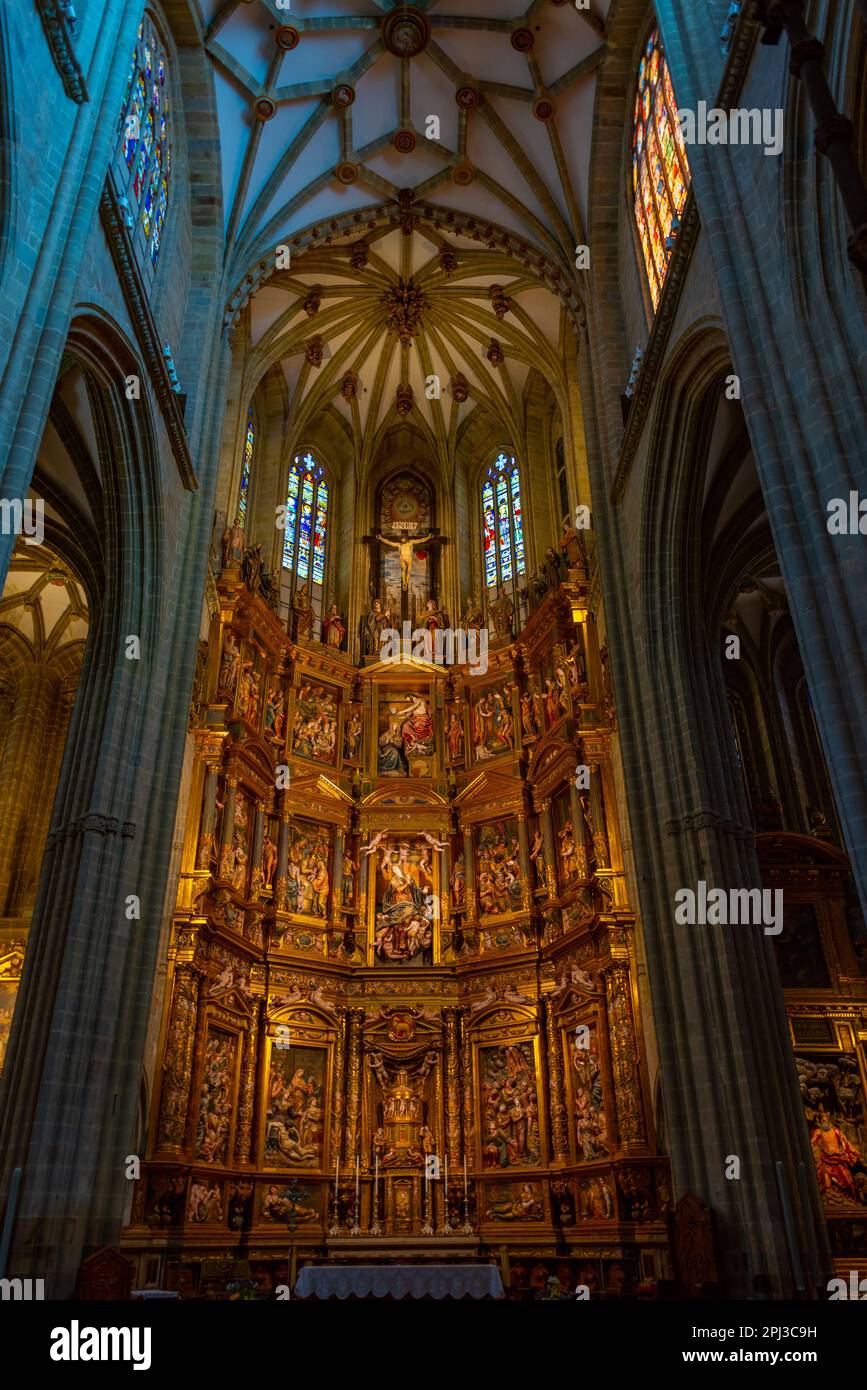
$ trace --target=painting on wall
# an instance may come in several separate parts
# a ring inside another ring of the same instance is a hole
[[[264,1152],[264,1166],[268,1168],[321,1168],[323,1156],[324,1105],[327,1071],[327,1049],[310,1047],[274,1048],[271,1052],[265,1119]]]
[[[533,1043],[527,1041],[479,1048],[482,1122],[482,1164],[487,1169],[538,1166],[541,1160],[538,1097]]]
[[[338,715],[337,694],[332,688],[319,684],[305,683],[297,690],[293,726],[292,749],[293,754],[312,760],[326,763],[333,766],[336,762]]]
[[[409,692],[405,691],[393,693],[383,692],[379,699],[377,757],[377,775],[382,776],[407,776],[430,777],[434,771],[435,737],[432,713],[427,691]]]
[[[515,685],[506,682],[478,693],[473,699],[471,705],[471,722],[473,751],[475,762],[486,761],[503,754],[514,752],[516,747],[516,735],[512,696]]]
[[[321,1191],[318,1186],[310,1184],[293,1184],[287,1187],[276,1184],[268,1184],[260,1187],[260,1214],[263,1221],[285,1225],[293,1229],[298,1225],[318,1220],[320,1216],[321,1198]]]
[[[863,1086],[856,1054],[810,1054],[796,1053],[795,1062],[820,1191],[825,1204],[831,1206],[852,1203],[867,1207],[867,1119],[865,1115]]]
[[[192,1179],[189,1195],[187,1210],[187,1220],[195,1224],[210,1224],[223,1223],[224,1215],[221,1184],[202,1177]]]
[[[428,965],[433,963],[434,915],[436,909],[435,876],[432,859],[437,842],[431,837],[419,836],[400,840],[388,838],[375,850],[375,917],[373,947],[375,963],[385,965]]]
[[[224,1164],[228,1161],[228,1148],[232,1114],[238,1035],[211,1027],[206,1042],[199,1098],[199,1112],[196,1136],[195,1157],[207,1163]]]
[[[568,1035],[567,1045],[573,1109],[574,1128],[577,1154],[580,1161],[592,1161],[609,1156],[609,1142],[603,1094],[601,1065],[598,1048],[598,1037],[596,1024],[584,1023]]]
[[[520,911],[522,904],[522,891],[517,822],[514,818],[492,825],[484,826],[478,831],[477,848],[477,882],[480,913],[485,917]]]
[[[287,862],[286,911],[321,918],[326,918],[331,882],[330,874],[331,852],[331,828],[314,822],[292,821]]]
[[[500,1222],[513,1222],[542,1221],[544,1217],[544,1202],[541,1184],[526,1182],[494,1183],[487,1189],[485,1215],[488,1220]]]

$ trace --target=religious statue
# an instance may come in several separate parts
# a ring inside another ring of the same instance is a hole
[[[352,710],[347,719],[344,731],[344,758],[354,761],[360,752],[360,741],[363,724],[361,715],[358,710]]]
[[[465,897],[465,866],[463,853],[459,853],[456,858],[450,878],[452,901],[454,907],[459,908],[464,905]]]
[[[834,1125],[824,1106],[820,1106],[810,1137],[820,1191],[827,1194],[834,1188],[855,1201],[860,1201],[852,1169],[863,1164],[862,1156],[838,1126]]]
[[[451,713],[448,731],[448,740],[450,755],[452,763],[458,762],[463,758],[464,750],[464,733],[463,722],[455,710]]]
[[[366,655],[379,655],[382,647],[381,634],[383,628],[392,628],[392,616],[388,607],[383,605],[382,600],[378,597],[373,599],[372,608],[366,616],[364,622],[364,646]]]
[[[314,612],[306,581],[295,593],[292,600],[292,609],[294,621],[294,635],[296,640],[310,638],[314,617]]]
[[[567,520],[563,522],[562,534],[559,543],[559,547],[561,554],[570,567],[579,567],[586,575],[587,567],[586,545],[583,538]]]
[[[239,686],[239,690],[236,711],[239,717],[254,721],[259,695],[259,678],[253,667],[253,660],[248,660],[244,663]]]
[[[490,605],[490,610],[494,625],[496,637],[511,637],[514,607],[511,597],[504,591],[498,588],[497,597]]]
[[[549,589],[557,588],[566,576],[566,566],[562,556],[557,554],[553,547],[547,547],[541,569]]]
[[[258,591],[260,578],[264,569],[264,560],[261,543],[257,543],[252,546],[247,547],[244,552],[241,567],[242,578],[248,590],[254,594]]]
[[[283,689],[279,678],[275,678],[269,685],[266,701],[265,716],[265,736],[276,742],[281,742],[283,735],[285,720],[285,699]]]
[[[342,645],[346,632],[346,628],[338,611],[336,604],[332,603],[322,623],[323,639],[326,646],[333,649],[339,649]]]
[[[231,881],[234,888],[239,892],[243,893],[245,887],[248,858],[248,854],[242,840],[240,832],[235,832],[233,848],[234,860]]]
[[[224,531],[222,538],[222,568],[239,565],[243,557],[245,533],[240,521],[236,518],[233,524]]]
[[[421,537],[414,537],[398,541],[388,539],[377,533],[377,540],[386,545],[396,549],[399,555],[401,575],[401,585],[403,590],[408,590],[410,582],[413,547],[424,543],[433,539],[433,532]]]
[[[272,883],[277,864],[277,848],[270,834],[266,831],[263,842],[262,857],[262,873],[264,886],[270,888]]]
[[[466,608],[461,623],[467,633],[474,631],[480,633],[484,625],[484,616],[481,607],[477,598],[468,596],[466,600]]]
[[[230,631],[226,636],[223,647],[218,683],[220,689],[230,693],[234,692],[240,661],[240,652],[234,634]]]
[[[568,881],[576,877],[586,877],[586,851],[583,845],[579,848],[583,853],[583,860],[576,843],[573,824],[571,820],[567,820],[563,828],[558,835],[560,846],[560,858],[564,880]]]
[[[381,1125],[375,1131],[373,1137],[373,1148],[375,1157],[378,1157],[380,1170],[395,1161],[398,1157],[397,1151],[389,1146],[384,1129]]]
[[[425,603],[420,625],[427,629],[431,636],[431,640],[435,642],[435,634],[437,629],[445,629],[449,627],[448,614],[437,603],[436,599],[428,598]]]
[[[530,739],[538,738],[538,729],[536,723],[531,696],[527,691],[520,696],[521,720],[523,737],[525,742]]]
[[[277,610],[279,603],[280,580],[276,573],[263,569],[259,577],[259,592],[270,608]]]
[[[375,951],[382,961],[411,960],[429,948],[432,941],[432,926],[433,910],[430,899],[420,882],[420,867],[410,860],[410,844],[402,841],[398,847],[387,845],[383,848],[380,872],[386,885],[382,899],[382,911],[376,915]]]
[[[543,835],[541,830],[537,830],[535,834],[532,848],[529,857],[535,869],[538,885],[543,888],[546,884],[547,869],[543,843]]]
[[[342,863],[342,906],[352,907],[354,899],[354,880],[359,868],[358,861],[353,860],[345,851]]]

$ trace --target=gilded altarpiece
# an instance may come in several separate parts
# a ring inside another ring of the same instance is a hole
[[[625,886],[611,758],[612,725],[585,581],[575,572],[536,607],[517,639],[492,637],[486,674],[412,657],[389,663],[369,654],[359,667],[343,652],[310,640],[295,643],[234,560],[224,568],[193,732],[195,759],[172,934],[149,1147],[123,1244],[145,1275],[198,1297],[241,1268],[268,1288],[309,1259],[484,1259],[498,1251],[506,1265],[559,1258],[622,1271],[624,1280],[667,1276],[668,1171],[653,1138],[635,975],[634,916]]]

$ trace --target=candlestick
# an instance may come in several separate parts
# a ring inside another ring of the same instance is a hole
[[[464,1198],[463,1202],[464,1218],[464,1224],[462,1230],[465,1235],[470,1235],[474,1234],[474,1229],[469,1218],[469,1207],[466,1152],[464,1153],[463,1162],[464,1186]]]
[[[448,1174],[448,1155],[446,1152],[444,1160],[444,1174],[443,1221],[440,1233],[447,1236],[451,1234],[453,1229],[450,1222],[449,1201]]]
[[[370,1230],[371,1234],[378,1235],[382,1233],[382,1226],[379,1220],[379,1214],[378,1210],[379,1204],[378,1184],[379,1170],[379,1156],[378,1151],[375,1154],[375,1170],[373,1196],[373,1206],[372,1210],[373,1218]]]
[[[334,1188],[333,1217],[331,1225],[329,1229],[329,1234],[335,1236],[339,1234],[340,1225],[339,1216],[339,1187],[338,1183],[339,1175],[339,1152],[335,1164],[335,1179]]]
[[[356,1162],[355,1202],[354,1207],[353,1225],[350,1230],[351,1235],[356,1236],[361,1234],[360,1221],[360,1156],[356,1155]]]

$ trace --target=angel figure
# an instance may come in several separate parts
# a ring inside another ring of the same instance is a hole
[[[368,856],[374,853],[388,834],[388,830],[380,830],[375,836],[368,846],[364,847],[361,852]]]
[[[439,840],[428,832],[422,831],[422,838],[434,849],[441,851],[447,848],[448,840]]]

